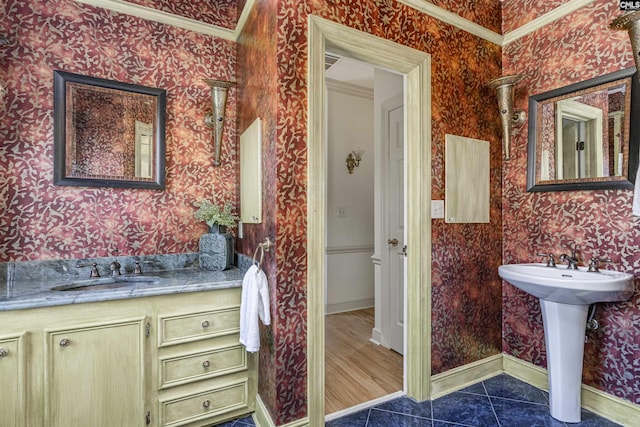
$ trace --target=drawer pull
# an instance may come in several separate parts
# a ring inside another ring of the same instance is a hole
[[[0,357],[5,357],[9,355],[9,349],[7,348],[0,348]]]
[[[209,400],[205,400],[204,402],[203,400],[203,406],[206,410],[207,409],[210,407],[210,402]]]
[[[60,340],[59,345],[62,347],[68,347],[70,344],[70,340],[66,338],[64,338]]]
[[[210,362],[207,360],[205,360],[202,364],[202,365],[204,369],[208,369],[210,366]]]
[[[207,320],[203,320],[201,324],[202,328],[206,328],[205,329],[209,327],[210,325],[209,321]]]

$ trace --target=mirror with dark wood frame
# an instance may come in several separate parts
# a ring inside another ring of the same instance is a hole
[[[635,68],[630,68],[529,97],[527,192],[597,189],[618,189],[633,188],[638,165],[640,128],[640,112],[638,78]]]
[[[55,70],[54,75],[54,185],[131,188],[148,189],[165,189],[165,142],[166,90],[92,77]]]

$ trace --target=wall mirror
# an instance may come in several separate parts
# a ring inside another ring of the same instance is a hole
[[[638,165],[640,128],[640,112],[638,78],[635,68],[630,68],[529,97],[527,191],[531,192],[594,189],[616,189],[633,188]]]
[[[61,71],[54,71],[54,185],[155,189],[165,189],[165,124],[166,90],[69,73]]]

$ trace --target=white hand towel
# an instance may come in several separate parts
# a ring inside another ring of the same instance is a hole
[[[240,313],[240,342],[245,345],[247,351],[252,352],[258,352],[260,347],[259,320],[260,318],[265,325],[270,325],[270,316],[269,293],[267,278],[264,272],[255,265],[252,265],[248,270],[243,279]]]
[[[632,208],[632,214],[635,216],[640,216],[640,166],[637,171],[634,189],[634,192]]]

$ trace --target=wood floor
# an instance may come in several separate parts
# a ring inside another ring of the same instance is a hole
[[[374,323],[374,310],[373,308],[325,316],[325,415],[377,398],[402,390],[403,357],[399,354],[369,341]]]

